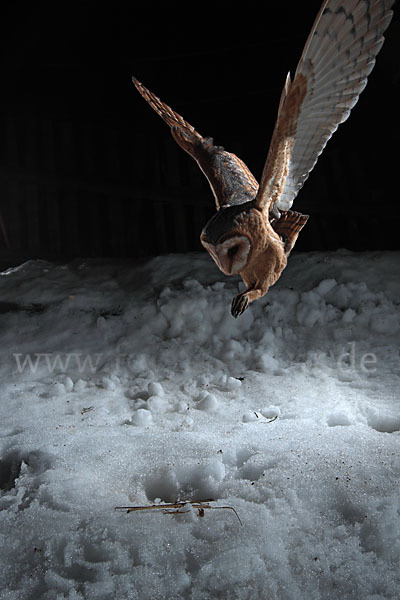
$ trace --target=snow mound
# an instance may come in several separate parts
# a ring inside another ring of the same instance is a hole
[[[183,599],[200,600],[218,598],[289,600],[360,598],[371,600],[400,598],[400,517],[398,444],[400,432],[399,379],[400,298],[399,253],[353,253],[343,250],[332,253],[294,254],[280,281],[236,321],[230,314],[230,302],[242,284],[238,278],[224,278],[205,254],[169,255],[139,263],[76,261],[65,266],[34,260],[0,274],[0,407],[0,568],[3,599]],[[118,506],[156,507],[129,513],[114,510]],[[166,512],[161,505],[180,503]]]

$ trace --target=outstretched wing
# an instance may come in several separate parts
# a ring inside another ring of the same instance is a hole
[[[257,201],[260,208],[270,208],[274,212],[290,209],[294,199],[308,177],[324,147],[339,125],[346,120],[366,85],[368,76],[374,67],[375,59],[384,41],[383,34],[391,21],[393,0],[325,0],[316,19],[303,51],[292,83],[289,74],[281,96],[277,119],[261,181]]]
[[[138,90],[151,106],[164,120],[171,128],[172,135],[176,142],[189,154],[193,157],[208,180],[214,195],[217,209],[225,206],[244,203],[255,198],[258,188],[258,184],[254,177],[245,164],[235,155],[226,151],[220,146],[215,146],[212,139],[203,137],[184,119],[133,77],[133,82]]]

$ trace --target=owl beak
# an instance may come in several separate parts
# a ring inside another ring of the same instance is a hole
[[[233,268],[233,262],[232,260],[225,257],[221,257],[220,262],[219,260],[218,265],[220,269],[224,274],[229,276],[237,273],[236,269]]]

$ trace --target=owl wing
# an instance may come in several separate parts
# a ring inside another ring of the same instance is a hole
[[[340,123],[346,120],[366,85],[368,76],[374,67],[376,57],[384,41],[383,34],[391,21],[393,0],[325,0],[312,28],[292,82],[288,75],[281,97],[275,126],[256,201],[261,208],[269,208],[275,215],[281,210],[287,211],[315,165],[320,154]]]
[[[212,138],[203,138],[189,123],[140,83],[134,76],[132,80],[139,92],[170,127],[173,138],[184,150],[194,158],[207,179],[213,192],[217,209],[225,206],[244,203],[255,198],[258,188],[258,183],[246,165],[234,154],[227,152],[220,146],[215,146]]]

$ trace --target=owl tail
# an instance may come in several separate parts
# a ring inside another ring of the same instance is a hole
[[[284,212],[282,210],[280,219],[271,219],[271,225],[276,232],[282,239],[284,243],[284,249],[287,257],[290,253],[297,240],[298,235],[308,220],[309,216],[291,210]]]

